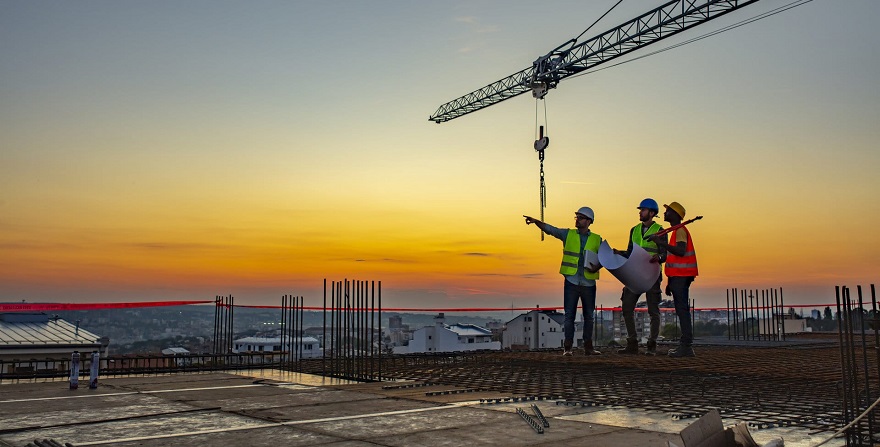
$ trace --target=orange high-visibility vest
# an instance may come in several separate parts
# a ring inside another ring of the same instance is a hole
[[[677,230],[670,233],[669,245],[676,246],[676,231],[684,230],[687,237],[687,244],[684,256],[676,256],[671,251],[667,251],[667,256],[665,266],[666,275],[669,277],[693,277],[698,276],[697,260],[693,243],[691,236],[686,227],[682,227]]]

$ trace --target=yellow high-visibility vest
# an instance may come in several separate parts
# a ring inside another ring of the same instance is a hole
[[[646,240],[645,238],[662,230],[662,227],[658,223],[654,222],[649,228],[643,237],[641,230],[642,224],[636,224],[631,231],[631,236],[633,244],[641,247],[651,254],[657,254],[659,251],[656,243]]]
[[[560,273],[564,275],[576,275],[578,268],[578,263],[580,256],[580,237],[578,231],[574,229],[569,229],[563,250],[563,255],[561,264]],[[591,232],[587,239],[584,250],[597,253],[601,242],[601,236],[595,233]],[[595,280],[599,278],[599,272],[591,273],[584,269],[584,274],[585,278]]]

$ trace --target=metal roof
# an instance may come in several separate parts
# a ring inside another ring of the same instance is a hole
[[[190,354],[192,353],[188,350],[182,347],[172,347],[161,350],[162,355],[183,355]]]
[[[0,347],[46,346],[63,345],[100,345],[100,337],[93,333],[59,318],[51,319],[44,314],[30,314],[26,316],[9,314],[0,314],[4,318],[0,318]]]
[[[245,337],[243,338],[234,340],[234,343],[239,344],[268,345],[281,343],[281,337]],[[293,337],[293,340],[300,340],[304,343],[316,343],[319,341],[315,338],[306,336],[307,337]],[[289,338],[285,340],[289,342]]]
[[[446,326],[446,328],[460,336],[481,336],[492,335],[492,332],[490,330],[471,324],[455,324]]]

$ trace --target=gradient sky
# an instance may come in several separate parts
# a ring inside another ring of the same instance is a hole
[[[372,1],[1,1],[0,9],[0,300],[83,302],[211,298],[233,293],[237,304],[278,304],[282,294],[304,295],[307,306],[320,304],[323,278],[383,281],[384,306],[439,308],[447,307],[561,305],[560,242],[523,223],[522,214],[539,216],[537,155],[534,150],[536,101],[527,94],[438,126],[427,119],[441,104],[527,67],[539,56],[581,33],[616,1]],[[880,150],[880,0],[816,0],[772,17],[666,52],[562,82],[546,99],[550,147],[546,150],[547,223],[573,227],[573,211],[587,204],[597,212],[593,229],[617,248],[625,248],[629,228],[638,222],[636,206],[644,197],[681,202],[692,216],[706,216],[691,226],[702,272],[691,290],[698,306],[724,305],[726,288],[783,288],[787,304],[833,302],[834,286],[876,283],[880,269],[880,238],[873,233],[880,219]],[[660,49],[790,3],[764,0],[652,47]],[[660,1],[625,1],[583,37],[593,36],[657,6]],[[599,283],[599,305],[619,304],[620,283],[605,271]]]

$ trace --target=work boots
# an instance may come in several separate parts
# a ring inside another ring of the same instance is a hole
[[[584,351],[585,355],[589,356],[592,355],[601,355],[601,351],[595,350],[593,344],[592,340],[585,340],[584,343]]]
[[[646,350],[645,355],[652,356],[656,356],[657,354],[656,349],[657,345],[656,340],[648,340],[646,346]]]
[[[668,355],[670,357],[676,358],[687,357],[695,357],[695,353],[692,346],[679,345],[677,348],[669,350]]]
[[[638,345],[637,340],[629,340],[628,338],[626,347],[617,351],[618,354],[638,354]]]
[[[572,351],[571,351],[573,343],[573,341],[571,340],[565,340],[564,343],[564,350],[563,355],[566,356],[570,356],[572,355]]]

